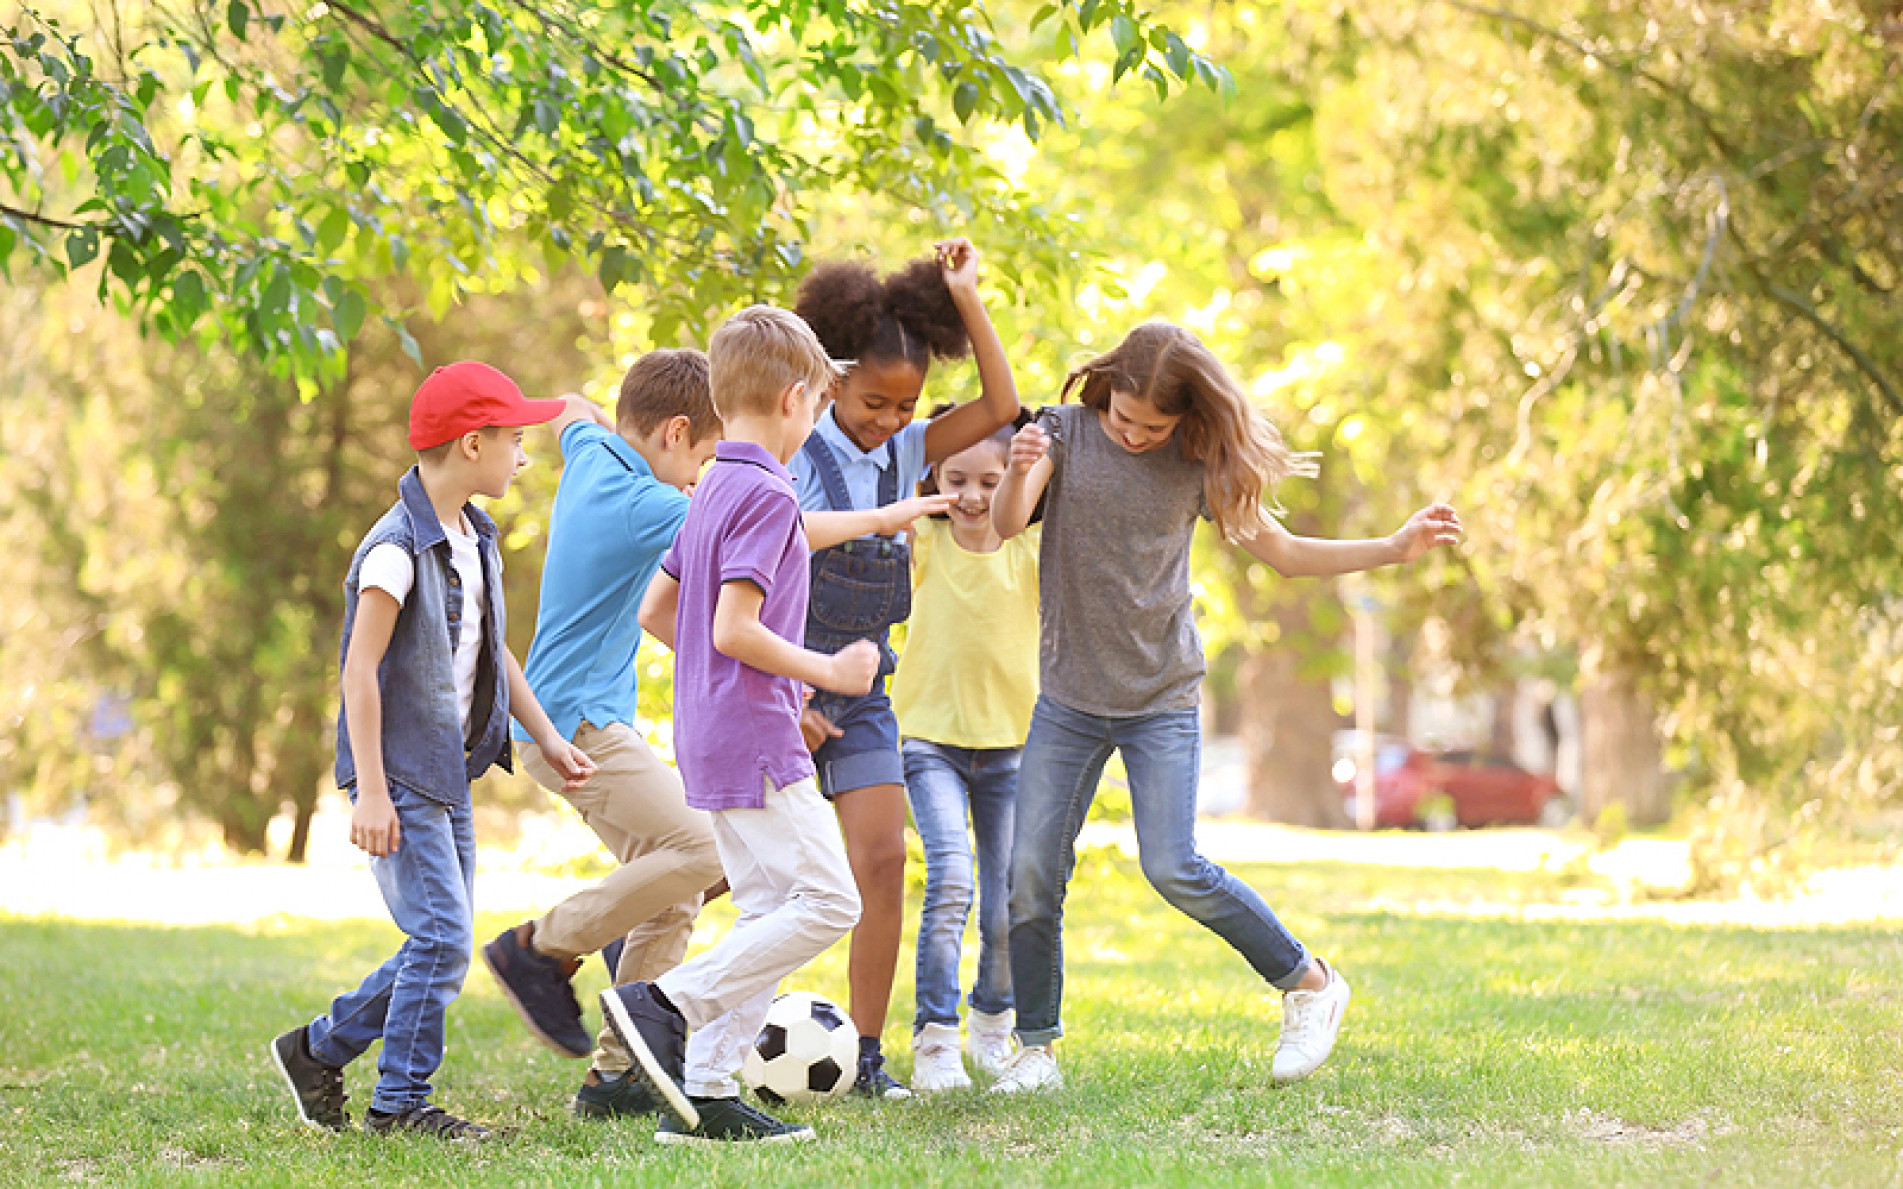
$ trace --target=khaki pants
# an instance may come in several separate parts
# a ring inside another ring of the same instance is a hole
[[[683,960],[703,893],[723,876],[709,815],[686,805],[683,785],[676,771],[661,760],[632,728],[615,722],[599,729],[583,721],[573,741],[597,765],[597,773],[580,789],[564,793],[561,780],[535,748],[522,749],[523,766],[540,785],[569,802],[622,865],[599,882],[558,904],[534,925],[534,949],[552,957],[567,959],[595,952],[615,939],[625,937],[625,947],[616,972],[616,982],[653,981]],[[630,1058],[608,1028],[602,1028],[594,1067],[607,1074],[629,1069]]]

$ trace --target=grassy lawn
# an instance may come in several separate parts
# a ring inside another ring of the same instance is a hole
[[[1319,865],[1238,867],[1308,942],[1339,960],[1356,993],[1336,1056],[1309,1082],[1278,1091],[1267,1080],[1279,1008],[1240,960],[1154,897],[1128,861],[1087,856],[1072,894],[1063,1094],[998,1102],[977,1091],[893,1106],[850,1103],[797,1114],[820,1129],[818,1144],[769,1152],[661,1149],[646,1125],[578,1122],[565,1109],[582,1064],[559,1061],[529,1040],[478,964],[452,1013],[439,1102],[511,1133],[479,1150],[451,1150],[426,1140],[323,1135],[296,1127],[264,1046],[387,956],[398,936],[388,924],[277,919],[267,927],[167,929],[0,917],[0,1183],[544,1184],[569,1186],[1104,1185],[1903,1185],[1903,941],[1882,928],[1796,931],[1399,915],[1374,910],[1373,901],[1547,903],[1562,893],[1557,877]],[[910,968],[903,970],[886,1045],[901,1076],[909,1069]],[[844,998],[843,945],[788,983]],[[349,1071],[353,1110],[362,1110],[375,1076],[373,1055]],[[602,968],[592,962],[581,981],[592,1024]],[[513,921],[479,921],[483,938]]]

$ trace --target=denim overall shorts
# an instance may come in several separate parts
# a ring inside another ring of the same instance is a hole
[[[871,639],[880,649],[880,663],[873,691],[857,697],[816,690],[810,705],[843,732],[813,753],[821,790],[827,798],[872,785],[905,783],[896,720],[883,685],[897,663],[888,639],[889,627],[908,618],[911,607],[910,547],[897,537],[859,538],[814,552],[811,562],[811,591],[805,638],[806,648],[831,655],[857,639]],[[837,511],[855,510],[843,473],[830,447],[815,433],[802,447],[823,488],[828,508]],[[896,450],[890,441],[878,488],[879,507],[897,501],[899,480]]]

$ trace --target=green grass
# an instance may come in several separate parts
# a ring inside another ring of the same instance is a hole
[[[966,1093],[902,1105],[846,1104],[793,1113],[820,1129],[820,1142],[791,1151],[688,1151],[656,1147],[648,1125],[575,1121],[565,1108],[582,1065],[553,1058],[528,1039],[479,967],[452,1012],[438,1101],[512,1133],[479,1151],[450,1150],[428,1140],[321,1135],[295,1126],[264,1046],[388,955],[398,936],[384,923],[278,920],[263,928],[166,928],[0,918],[0,1182],[702,1186],[1229,1185],[1903,1185],[1903,941],[1880,928],[1766,932],[1739,928],[1399,916],[1372,910],[1372,901],[1548,902],[1563,890],[1556,876],[1317,866],[1239,867],[1305,939],[1339,960],[1356,994],[1336,1056],[1308,1083],[1277,1091],[1267,1079],[1279,1009],[1239,959],[1154,897],[1129,863],[1090,856],[1072,892],[1063,1094],[1023,1101]],[[909,964],[885,1040],[900,1072],[908,1069]],[[843,996],[842,946],[788,983]],[[370,1057],[349,1072],[354,1108],[366,1102],[375,1071]],[[591,962],[581,988],[590,1007],[602,973]],[[481,920],[484,937],[512,921]]]

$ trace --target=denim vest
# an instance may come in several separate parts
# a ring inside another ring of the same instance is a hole
[[[411,554],[415,576],[377,674],[381,698],[382,753],[387,780],[447,805],[466,800],[469,784],[495,763],[512,772],[504,630],[506,618],[495,522],[471,504],[463,512],[476,531],[486,594],[485,643],[478,665],[466,739],[460,719],[452,662],[461,630],[464,596],[444,530],[414,467],[399,481],[399,500],[372,528],[354,552],[345,584],[345,614],[340,658],[347,656],[359,601],[361,567],[373,547],[389,541]],[[341,705],[337,725],[336,779],[340,788],[354,788],[357,776],[346,716]]]
[[[805,639],[806,648],[834,654],[856,639],[873,639],[881,651],[879,677],[893,673],[897,659],[888,642],[888,627],[909,618],[911,607],[909,545],[889,535],[847,541],[813,553],[811,591]],[[855,510],[843,473],[831,449],[818,434],[813,434],[802,447],[822,485],[830,509],[837,511]],[[898,499],[898,462],[894,445],[886,442],[887,462],[879,477],[878,506],[890,505]]]

